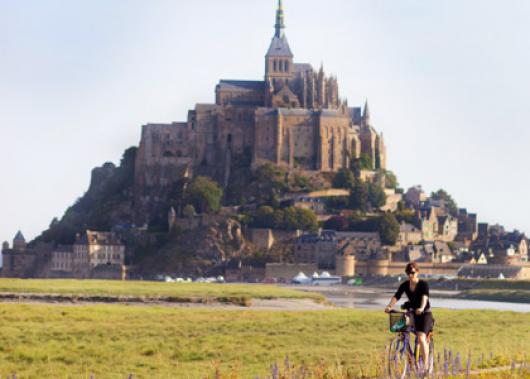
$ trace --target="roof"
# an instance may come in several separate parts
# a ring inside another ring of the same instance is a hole
[[[362,108],[360,107],[350,107],[349,109],[348,107],[348,112],[354,124],[359,125],[361,124],[362,118]]]
[[[219,83],[220,90],[235,91],[241,91],[245,92],[254,91],[265,91],[265,81],[254,81],[232,80],[221,80]]]
[[[312,68],[311,64],[305,63],[295,63],[294,66],[294,70],[296,73],[310,71],[314,71],[313,66]]]
[[[287,39],[284,34],[284,36],[278,37],[274,36],[272,40],[269,49],[267,53],[267,56],[284,56],[293,57],[293,55],[290,49]]]
[[[14,238],[14,241],[25,241],[25,239],[21,231],[19,230]]]
[[[414,226],[414,225],[403,222],[400,225],[400,232],[420,232],[420,230]]]

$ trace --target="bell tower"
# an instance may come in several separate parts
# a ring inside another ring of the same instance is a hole
[[[293,64],[293,55],[291,51],[285,34],[284,13],[282,0],[278,0],[278,8],[276,14],[275,33],[265,58],[265,81],[273,85],[275,88],[282,87],[284,83],[288,83],[293,76],[294,69]]]

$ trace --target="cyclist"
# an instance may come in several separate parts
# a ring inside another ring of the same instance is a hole
[[[433,329],[434,321],[430,306],[429,297],[429,287],[427,282],[418,278],[419,268],[418,263],[412,262],[406,265],[405,271],[409,279],[401,284],[385,310],[386,313],[390,313],[393,308],[405,292],[409,300],[409,306],[406,307],[414,310],[414,317],[415,329],[419,340],[420,350],[424,358],[424,362],[429,362],[429,345],[427,341],[427,336]]]

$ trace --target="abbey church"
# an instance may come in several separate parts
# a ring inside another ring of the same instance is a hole
[[[168,124],[144,124],[136,164],[136,186],[145,189],[170,185],[177,175],[199,171],[207,168],[214,171],[224,184],[228,181],[230,162],[238,156],[245,154],[251,166],[255,167],[267,163],[306,170],[333,171],[349,167],[352,158],[365,154],[371,158],[373,169],[386,168],[386,150],[382,135],[377,133],[371,125],[368,104],[363,107],[350,107],[340,98],[337,78],[326,76],[322,68],[317,71],[308,63],[294,63],[294,56],[286,37],[282,1],[279,0],[276,16],[275,32],[265,58],[263,81],[220,80],[215,89],[215,104],[197,104],[194,110],[189,111],[187,121]]]

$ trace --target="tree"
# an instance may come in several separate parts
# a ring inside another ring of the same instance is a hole
[[[313,211],[307,209],[296,207],[289,207],[284,210],[284,223],[285,229],[290,230],[294,230],[298,229],[305,230],[313,230],[317,228],[318,222],[316,217]]]
[[[220,208],[223,191],[215,181],[207,177],[200,176],[195,178],[187,188],[185,195],[185,202],[194,206],[195,209],[200,213],[204,213],[217,212]]]
[[[389,170],[383,170],[383,172],[385,179],[385,187],[391,189],[396,189],[399,185],[396,175],[391,171]]]
[[[350,225],[350,224],[347,218],[342,216],[333,216],[326,221],[324,225],[325,229],[327,229],[339,231],[345,231],[349,229]]]
[[[400,226],[396,218],[393,214],[389,213],[385,213],[379,220],[379,231],[382,243],[386,245],[394,245],[398,239],[400,228]]]
[[[362,153],[359,159],[359,162],[361,170],[373,170],[373,163],[372,159],[369,154],[363,153]]]
[[[368,187],[368,201],[370,202],[371,206],[375,208],[379,208],[385,205],[387,200],[386,195],[384,191],[380,185],[376,184],[369,184]]]
[[[183,208],[182,214],[186,217],[192,217],[196,215],[196,211],[192,204],[188,204]]]
[[[442,189],[437,190],[439,191],[433,192],[431,194],[431,198],[434,200],[439,200],[444,201],[447,209],[451,215],[456,216],[458,212],[458,208],[456,203],[452,197],[444,190]]]
[[[354,185],[355,183],[355,179],[354,175],[352,171],[347,169],[340,169],[342,170],[338,171],[333,180],[332,186],[335,188],[351,189]]]
[[[353,209],[359,210],[364,213],[368,211],[368,202],[369,190],[368,186],[364,181],[360,180],[361,181],[357,181],[353,187],[350,192],[350,207]]]
[[[262,206],[257,209],[255,215],[254,222],[254,226],[260,228],[274,228],[275,225],[274,210],[271,206]]]

